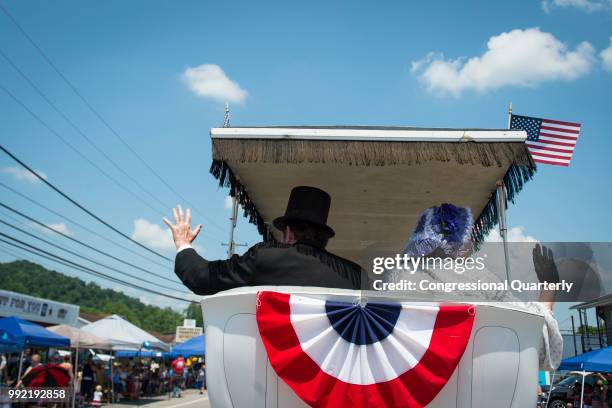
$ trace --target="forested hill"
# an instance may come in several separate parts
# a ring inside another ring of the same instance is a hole
[[[51,271],[37,264],[27,261],[15,261],[8,263],[0,263],[0,288],[11,291],[57,301],[79,305],[83,312],[103,314],[118,314],[145,330],[152,330],[164,333],[173,333],[178,325],[182,324],[183,314],[168,308],[161,308],[154,306],[146,305],[137,299],[111,289],[105,289],[92,282],[87,283],[77,277],[71,277],[55,271]]]

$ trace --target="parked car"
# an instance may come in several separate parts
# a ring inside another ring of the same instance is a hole
[[[548,398],[548,408],[565,408],[567,403],[572,401],[569,398],[572,386],[577,382],[582,382],[582,374],[572,373],[571,374],[553,385],[550,391],[550,397],[546,394],[542,395],[543,405],[544,407]],[[590,384],[591,386],[595,386],[597,379],[593,373],[588,373],[585,379],[585,384]]]

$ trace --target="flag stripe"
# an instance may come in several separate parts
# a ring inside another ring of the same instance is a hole
[[[567,158],[555,158],[551,157],[541,156],[538,154],[532,154],[534,160],[537,159],[549,161],[559,163],[569,163],[571,160]]]
[[[574,141],[578,139],[578,136],[574,136],[562,135],[552,133],[544,132],[540,132],[540,136],[542,137],[543,136],[547,137],[552,138]]]
[[[560,146],[565,146],[571,148],[575,147],[575,143],[560,142],[554,141],[547,141],[549,140],[541,142],[532,141],[528,142],[538,145],[540,145],[543,147],[548,147],[549,145]]]
[[[562,129],[558,129],[553,127],[545,126],[541,126],[541,131],[545,131],[547,133],[558,135],[563,135],[570,136],[579,134],[579,131]]]
[[[571,156],[572,152],[573,154],[573,149],[571,150],[562,149],[549,147],[545,148],[538,146],[532,145],[528,143],[527,143],[529,150],[541,150],[568,154]]]
[[[554,154],[544,153],[540,151],[530,151],[533,157],[537,157],[536,156],[540,157],[551,158],[560,159],[568,161],[572,160],[571,159],[571,154],[568,155],[564,154],[558,154],[560,153]]]
[[[569,163],[560,163],[544,160],[542,160],[534,158],[534,162],[538,163],[554,165],[563,166],[569,166]]]
[[[546,122],[542,122],[542,126],[544,126],[554,128],[558,130],[574,130],[578,131],[582,128],[580,127],[575,127],[565,126],[553,124]]]
[[[548,122],[560,125],[571,126],[577,127],[581,127],[581,124],[577,123],[567,122],[549,119],[542,119],[543,122]]]
[[[539,141],[541,143],[555,142],[559,142],[568,144],[572,146],[575,146],[576,142],[576,140],[570,140],[560,139],[548,136],[540,136]]]

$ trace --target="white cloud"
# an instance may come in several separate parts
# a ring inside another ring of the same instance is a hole
[[[54,230],[69,236],[73,236],[74,235],[72,231],[68,228],[66,224],[62,222],[58,222],[60,223],[50,223],[44,224],[48,227]],[[32,223],[32,226],[37,229],[48,234],[54,234],[46,228],[43,227],[35,223]]]
[[[170,230],[166,228],[142,218],[134,219],[134,230],[131,236],[131,238],[141,243],[146,246],[159,250],[171,250],[175,248]]]
[[[610,43],[609,47],[600,52],[600,56],[604,67],[607,71],[611,71],[612,73],[612,36],[610,39]]]
[[[1,170],[2,173],[8,174],[18,181],[25,181],[33,184],[40,183],[40,179],[38,178],[27,170],[20,167],[10,166]],[[47,180],[47,175],[43,172],[39,170],[35,170],[43,179]]]
[[[71,230],[69,229],[65,223],[61,222],[59,223],[55,223],[47,224],[47,226],[55,230],[71,236],[73,235]]]
[[[482,55],[469,58],[445,59],[442,54],[430,53],[423,59],[412,62],[412,72],[417,75],[430,91],[438,93],[459,96],[463,91],[470,90],[485,92],[507,86],[534,86],[542,82],[561,79],[572,80],[588,73],[594,61],[594,47],[587,42],[582,42],[573,50],[549,33],[543,32],[538,27],[523,30],[517,29],[491,37],[487,43],[487,49]]]
[[[513,227],[508,230],[508,242],[538,242],[538,240],[534,237],[526,234],[522,225],[517,227]],[[502,242],[502,238],[499,232],[499,228],[494,228],[485,239],[486,242]]]
[[[583,10],[589,12],[599,11],[608,8],[612,5],[612,0],[542,0],[541,5],[543,10],[548,13],[554,8],[567,8],[571,7]]]
[[[183,78],[186,83],[193,92],[200,96],[210,98],[222,102],[231,102],[243,104],[248,94],[246,90],[242,89],[236,81],[230,79],[218,65],[212,64],[204,64],[199,66],[187,68],[183,74]]]

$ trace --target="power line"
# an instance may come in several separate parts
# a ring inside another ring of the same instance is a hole
[[[0,186],[8,190],[40,208],[41,208],[58,217],[59,217],[89,233],[96,236],[113,245],[161,267],[166,268],[167,266],[147,256],[135,251],[108,238],[85,226],[55,211],[41,203],[22,193],[1,182],[0,181]]]
[[[102,255],[106,256],[116,261],[121,263],[132,267],[146,273],[152,274],[156,276],[161,276],[141,267],[107,253],[81,241],[57,230],[52,228],[38,220],[35,219],[1,202],[0,201],[0,206],[42,227],[61,236],[79,244]]]
[[[12,99],[50,132],[59,139],[74,152],[112,182],[129,194],[138,200],[150,209],[159,215],[164,216],[164,214],[152,206],[147,201],[140,197],[131,190],[125,186],[118,180],[103,169],[90,159],[59,133],[52,128],[39,116],[35,113],[24,103],[5,87],[0,84],[0,88]]]
[[[168,208],[172,207],[162,201],[148,190],[137,180],[133,177],[120,166],[108,155],[88,136],[62,111],[57,107],[35,83],[9,58],[7,54],[0,49],[0,54],[21,76],[38,94],[42,98],[46,101],[49,106],[59,115],[79,134],[97,151],[120,172],[151,198],[159,203],[163,207]]]
[[[62,246],[54,243],[44,238],[40,237],[14,225],[4,220],[0,219],[0,223],[5,225],[26,235],[63,251],[97,265],[119,273],[121,273],[131,277],[135,279],[143,279],[140,277],[134,276],[129,273],[113,267],[102,263],[92,259],[80,253],[73,251]],[[153,275],[159,278],[170,282],[176,284],[180,284],[179,282],[163,276],[151,273]],[[161,285],[158,286],[171,290],[180,290],[178,289],[169,287]]]
[[[163,184],[185,203],[205,219],[209,220],[210,224],[222,231],[221,227],[217,225],[214,221],[198,211],[196,207],[194,206],[175,189],[146,161],[127,142],[92,105],[78,90],[72,83],[52,61],[42,49],[8,11],[1,3],[0,7],[5,14],[19,30],[32,46],[36,49],[38,53],[59,76],[87,107],[104,125],[150,172]]]
[[[119,279],[72,261],[17,239],[2,233],[0,235],[12,240],[10,241],[0,238],[0,242],[4,243],[23,250],[48,259],[99,277],[137,289],[176,300],[187,302],[195,303],[195,302],[150,289]]]
[[[113,226],[80,204],[54,185],[41,176],[35,171],[5,148],[3,145],[0,145],[0,149],[41,181],[83,211],[110,229],[128,240],[153,254],[154,254],[161,258],[172,262],[171,259],[159,253],[130,237]]]

